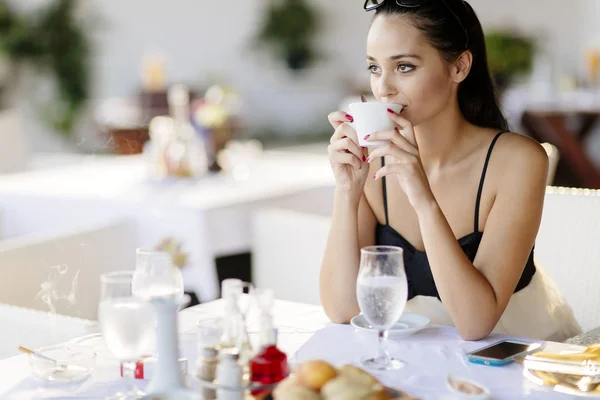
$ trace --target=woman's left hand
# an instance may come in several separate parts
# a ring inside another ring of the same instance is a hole
[[[389,156],[385,166],[378,170],[374,177],[376,180],[388,175],[397,179],[401,187],[407,196],[412,206],[416,209],[431,202],[434,197],[421,161],[412,123],[392,110],[388,110],[388,114],[397,127],[393,130],[379,131],[367,136],[366,141],[388,141],[389,143],[374,149],[367,160],[370,163],[380,159],[380,157]]]

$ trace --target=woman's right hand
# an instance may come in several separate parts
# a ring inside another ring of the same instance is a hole
[[[332,167],[336,182],[338,188],[348,192],[352,195],[360,199],[369,171],[369,164],[365,161],[368,153],[366,148],[361,148],[358,143],[357,132],[347,123],[353,121],[352,117],[344,112],[340,111],[330,113],[328,117],[330,123],[335,130],[330,140],[330,144],[328,148],[330,162]]]

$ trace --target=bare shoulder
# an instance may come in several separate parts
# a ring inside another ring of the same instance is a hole
[[[536,141],[526,136],[517,133],[507,132],[501,136],[494,150],[495,156],[502,169],[504,177],[509,178],[514,182],[515,178],[524,180],[529,182],[541,180],[545,182],[546,177],[548,170],[548,156],[543,146]]]
[[[542,145],[536,141],[524,135],[511,132],[507,132],[503,134],[498,142],[497,147],[500,151],[499,152],[504,153],[507,157],[511,154],[520,158],[524,156],[528,156],[526,158],[532,157],[535,161],[542,162],[547,159],[547,154]]]

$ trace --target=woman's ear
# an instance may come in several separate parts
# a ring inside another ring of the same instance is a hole
[[[473,57],[472,52],[468,50],[463,52],[454,63],[451,69],[451,77],[454,82],[458,84],[465,80],[469,73],[472,66]]]

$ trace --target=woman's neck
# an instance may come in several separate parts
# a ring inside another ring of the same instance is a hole
[[[464,144],[466,139],[472,132],[470,123],[464,119],[457,103],[455,107],[449,107],[432,119],[422,123],[415,127],[415,134],[422,163],[426,171],[436,172],[444,167],[457,161],[462,157],[459,150]]]

